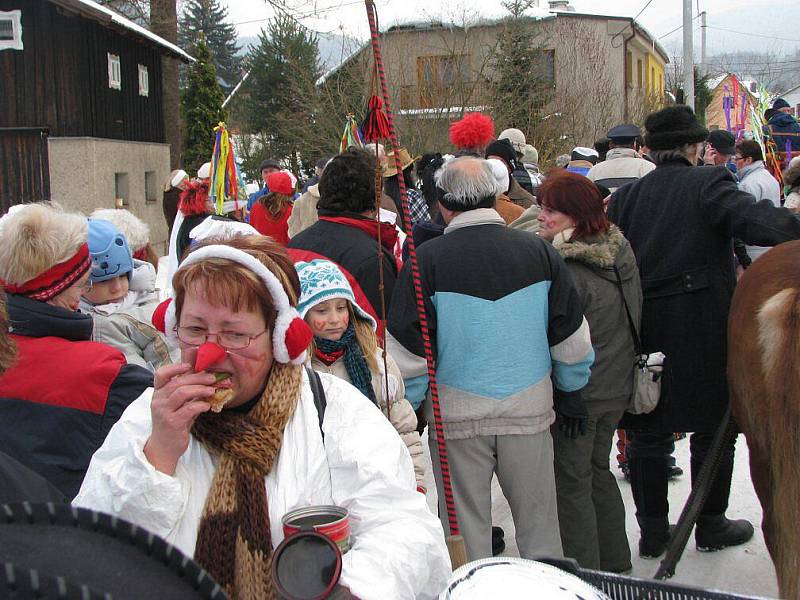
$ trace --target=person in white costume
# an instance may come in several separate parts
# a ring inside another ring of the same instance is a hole
[[[321,426],[304,363],[311,335],[295,308],[300,289],[294,266],[282,248],[263,236],[249,236],[223,241],[207,240],[187,256],[173,279],[174,297],[163,318],[164,330],[180,342],[182,363],[157,370],[154,385],[130,405],[94,456],[74,505],[116,515],[160,535],[205,567],[233,598],[275,597],[269,571],[273,550],[283,539],[281,519],[288,511],[311,505],[336,505],[349,510],[352,548],[344,555],[340,584],[358,598],[435,598],[446,585],[451,569],[441,525],[417,490],[409,452],[382,412],[351,385],[325,373],[320,375],[327,403]],[[216,386],[230,390],[231,397],[219,413],[209,412]],[[220,383],[220,372],[231,375]]]

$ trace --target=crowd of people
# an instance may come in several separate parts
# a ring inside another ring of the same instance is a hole
[[[0,283],[6,297],[0,311],[0,501],[58,501],[119,516],[166,539],[204,567],[233,598],[275,597],[270,565],[283,536],[282,516],[302,506],[335,505],[348,510],[353,544],[343,557],[340,590],[360,598],[434,598],[444,589],[452,569],[445,538],[451,534],[441,466],[446,451],[456,513],[469,561],[502,552],[504,532],[491,524],[491,481],[495,475],[511,509],[520,557],[573,557],[582,567],[626,574],[632,568],[623,501],[610,461],[615,435],[623,442],[619,459],[633,489],[642,558],[663,555],[671,534],[666,482],[674,474],[674,432],[690,432],[691,474],[695,479],[728,406],[725,324],[738,273],[773,245],[800,238],[800,156],[787,163],[783,189],[765,167],[760,144],[722,131],[707,132],[687,106],[670,106],[646,117],[644,134],[632,123],[615,126],[595,145],[577,146],[548,170],[539,169],[538,154],[518,128],[496,134],[490,117],[473,112],[451,126],[452,154],[388,152],[378,143],[318,160],[314,177],[301,188],[296,177],[273,158],[261,163],[262,188],[247,200],[229,199],[220,211],[209,202],[208,164],[194,178],[175,170],[165,189],[164,212],[170,231],[169,255],[158,264],[146,225],[126,210],[99,210],[86,217],[49,203],[18,205],[0,219]],[[753,536],[752,523],[727,517],[735,439],[726,446],[694,532],[698,549],[709,552],[745,543]],[[660,401],[647,415],[630,413],[637,353],[665,354]],[[428,362],[434,362],[444,439],[436,439]],[[437,487],[438,516],[428,509],[426,485],[431,476]],[[408,258],[412,239],[417,249],[417,271]]]

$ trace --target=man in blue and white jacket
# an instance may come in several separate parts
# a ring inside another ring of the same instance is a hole
[[[509,229],[493,207],[498,190],[489,165],[482,158],[462,157],[445,164],[436,177],[441,212],[447,225],[444,235],[419,247],[418,258],[423,294],[436,364],[438,387],[457,513],[469,560],[491,556],[491,479],[495,472],[514,516],[517,545],[522,557],[561,554],[553,470],[553,450],[550,426],[555,420],[574,437],[585,431],[585,410],[579,391],[587,384],[594,355],[587,323],[564,262],[551,246],[532,233]],[[421,334],[409,262],[397,280],[389,316],[388,349],[402,370],[408,400],[417,408],[425,399],[428,387]],[[443,523],[447,530],[435,435],[430,437]],[[429,399],[424,409],[430,420],[432,413]]]

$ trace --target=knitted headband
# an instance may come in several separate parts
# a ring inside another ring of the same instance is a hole
[[[274,307],[278,313],[272,334],[274,359],[278,362],[299,365],[305,362],[308,348],[313,336],[311,330],[292,305],[285,289],[276,275],[255,257],[239,249],[224,245],[210,245],[191,252],[181,263],[179,271],[193,264],[216,258],[229,260],[245,267],[257,275],[263,282],[272,298]],[[177,336],[175,330],[177,323],[175,303],[171,301],[166,309],[164,327],[166,333],[177,345]]]
[[[36,300],[45,302],[55,297],[69,287],[90,269],[92,262],[87,243],[83,243],[79,248],[74,256],[66,261],[56,264],[34,278],[20,285],[11,284],[0,279],[0,284],[7,293],[22,295]]]

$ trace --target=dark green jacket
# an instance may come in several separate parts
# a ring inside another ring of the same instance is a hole
[[[634,346],[614,267],[619,271],[626,300],[638,332],[641,317],[642,293],[638,270],[632,249],[617,227],[612,225],[608,233],[594,237],[574,241],[554,240],[554,247],[565,260],[581,301],[584,315],[588,322],[595,355],[589,382],[581,392],[590,415],[625,409],[629,404],[633,382]]]

